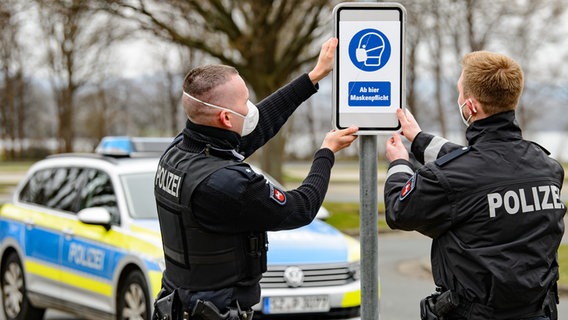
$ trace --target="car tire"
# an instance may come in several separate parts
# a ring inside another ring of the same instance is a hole
[[[3,262],[1,268],[1,280],[2,302],[4,317],[8,320],[42,320],[46,309],[35,308],[30,302],[27,296],[26,284],[21,261],[16,253],[10,253]]]
[[[141,271],[136,270],[129,273],[125,278],[118,290],[116,320],[150,320],[151,317],[150,300],[145,279]]]

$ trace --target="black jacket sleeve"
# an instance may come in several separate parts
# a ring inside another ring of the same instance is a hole
[[[420,132],[415,138],[412,143],[411,147],[411,151],[414,155],[416,159],[422,164],[433,161],[446,154],[454,150],[462,147],[462,146],[451,142],[444,138],[437,136],[432,135],[424,132]]]
[[[307,74],[303,74],[288,84],[256,104],[259,111],[259,122],[256,129],[249,135],[242,137],[240,145],[240,152],[247,158],[255,151],[262,146],[269,140],[274,137],[300,104],[317,92],[318,86],[314,85]]]
[[[263,175],[252,172],[251,168],[245,164],[224,168],[217,171],[204,181],[200,185],[194,192],[192,208],[203,227],[215,232],[273,231],[297,228],[309,224],[315,217],[325,197],[335,156],[331,150],[325,148],[316,151],[309,174],[298,188],[288,191],[282,190],[267,180]]]
[[[385,185],[384,193],[387,224],[393,229],[398,229],[410,231],[417,231],[431,238],[435,238],[447,231],[451,227],[454,207],[447,196],[450,192],[450,187],[444,177],[438,174],[435,165],[431,162],[412,174],[412,165],[407,160],[396,160],[390,164]]]

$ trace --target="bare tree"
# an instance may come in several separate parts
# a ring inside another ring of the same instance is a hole
[[[21,155],[23,149],[22,145],[25,135],[26,109],[27,99],[25,92],[29,85],[25,75],[23,56],[22,52],[23,48],[19,40],[23,21],[21,15],[29,3],[12,0],[8,0],[0,3],[0,43],[0,139],[7,142],[9,141],[10,146],[5,152],[5,157],[9,159],[13,159]]]
[[[164,106],[166,110],[156,110],[160,113],[160,117],[163,122],[163,134],[171,136],[175,136],[180,130],[180,125],[182,118],[183,110],[180,103],[181,99],[181,91],[184,74],[190,69],[203,62],[203,60],[197,52],[191,48],[177,44],[169,44],[173,48],[164,52],[159,52],[157,58],[158,64],[162,66],[163,81],[157,84],[160,88],[157,99],[156,106]]]
[[[567,30],[557,27],[563,24],[568,7],[568,3],[564,0],[552,0],[547,2],[529,1],[523,6],[515,6],[515,15],[517,19],[510,21],[507,28],[508,32],[503,36],[516,39],[508,43],[509,50],[515,53],[516,58],[523,67],[526,80],[524,98],[520,101],[517,114],[520,124],[526,127],[543,111],[544,104],[539,102],[547,99],[546,94],[540,94],[544,91],[535,82],[554,83],[555,74],[547,71],[543,74],[538,74],[540,70],[548,70],[542,65],[538,66],[535,62],[539,52],[551,44],[557,44],[559,40],[565,38],[568,34]],[[538,103],[540,108],[528,107],[528,97],[533,97],[531,105]]]
[[[432,0],[432,12],[434,19],[434,23],[432,27],[432,38],[430,44],[430,50],[432,54],[432,71],[434,75],[435,87],[435,99],[434,99],[438,113],[441,136],[447,136],[447,131],[445,119],[443,95],[442,96],[443,86],[443,73],[444,47],[443,40],[444,36],[442,30],[444,29],[443,22],[442,6],[440,4],[441,0]]]
[[[529,101],[527,97],[536,97],[543,91],[531,86],[535,79],[535,71],[542,70],[542,64],[534,64],[535,59],[543,49],[566,36],[565,28],[560,28],[568,3],[564,0],[553,0],[548,2],[499,0],[493,1],[465,0],[438,0],[425,2],[408,0],[403,2],[409,12],[409,21],[407,31],[407,45],[408,63],[407,67],[408,83],[407,99],[410,109],[420,95],[416,95],[412,83],[419,78],[428,80],[432,78],[434,98],[427,99],[420,105],[425,109],[430,110],[430,114],[435,114],[442,134],[447,131],[444,116],[446,110],[455,110],[455,102],[456,96],[455,83],[460,71],[459,63],[465,53],[478,50],[490,50],[502,52],[511,56],[520,62],[524,69],[527,82],[524,98],[518,107],[518,117],[521,123],[528,124],[534,117],[535,108],[528,109],[523,105]],[[427,67],[432,71],[422,73],[418,77],[415,69]],[[430,44],[422,52],[416,49],[423,43]],[[552,75],[548,74],[539,81],[552,81]]]
[[[407,56],[406,71],[407,82],[406,89],[406,98],[407,106],[416,118],[418,121],[419,117],[416,110],[417,98],[417,85],[419,62],[419,48],[425,35],[423,30],[424,22],[424,15],[419,13],[426,11],[426,2],[419,0],[415,0],[411,1],[406,1],[404,4],[407,10],[407,17],[408,21],[406,29],[406,58]]]
[[[50,74],[50,80],[56,101],[58,124],[57,137],[59,141],[59,151],[68,152],[73,151],[73,141],[75,137],[75,118],[77,93],[84,86],[93,79],[99,70],[104,70],[101,59],[103,53],[110,45],[112,41],[122,36],[114,33],[121,28],[116,28],[112,19],[107,15],[92,10],[80,0],[51,1],[47,0],[37,0],[41,27],[45,35],[45,55]]]
[[[235,1],[201,0],[176,0],[166,2],[147,0],[123,1],[108,1],[107,10],[139,22],[140,26],[160,37],[203,52],[217,59],[222,63],[235,66],[250,85],[257,99],[262,99],[290,80],[293,75],[315,61],[320,47],[313,48],[312,43],[330,30],[323,27],[330,17],[330,11],[336,1],[318,0],[262,1],[251,0]],[[281,133],[262,149],[261,167],[277,179],[282,179],[282,164],[284,153],[285,136]]]

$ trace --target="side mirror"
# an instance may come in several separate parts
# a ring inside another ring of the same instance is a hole
[[[90,208],[86,208],[79,211],[77,215],[80,221],[86,224],[93,225],[99,225],[104,227],[107,231],[110,230],[111,225],[112,217],[109,211],[102,207],[92,207]]]

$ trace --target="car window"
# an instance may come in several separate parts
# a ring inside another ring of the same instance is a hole
[[[103,207],[108,210],[113,218],[113,223],[119,223],[119,215],[116,197],[110,178],[107,174],[99,170],[86,168],[71,167],[69,168],[53,168],[41,170],[33,174],[33,175],[25,185],[20,194],[21,201],[40,205],[74,214],[85,208],[96,207]]]
[[[145,219],[157,219],[157,211],[154,194],[154,182],[155,172],[147,172],[145,173],[129,174],[121,176],[121,179],[130,215],[134,218]]]
[[[48,170],[42,170],[34,173],[26,183],[23,188],[19,195],[19,200],[23,202],[32,203],[42,205],[46,204],[44,189],[45,183],[50,179],[52,170],[50,169]]]
[[[80,168],[52,168],[39,171],[32,176],[23,189],[20,195],[20,200],[44,206],[55,209],[76,213],[79,209],[79,205],[77,201],[78,191],[81,185],[83,185],[86,179],[85,170]]]
[[[117,198],[110,177],[104,172],[94,169],[89,169],[85,171],[87,177],[87,181],[80,191],[80,210],[82,209],[94,207],[102,207],[107,209],[111,215],[113,224],[120,224],[120,217],[117,205]]]

